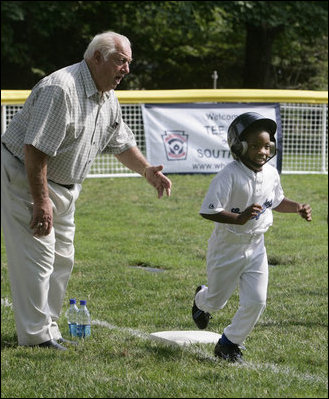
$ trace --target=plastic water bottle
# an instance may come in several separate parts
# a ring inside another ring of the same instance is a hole
[[[77,336],[77,332],[78,312],[78,308],[76,304],[76,299],[70,299],[70,304],[67,315],[68,321],[69,333],[71,337],[75,337]]]
[[[86,300],[80,300],[80,307],[78,313],[78,317],[77,336],[80,338],[86,338],[90,336],[91,334],[91,321],[90,314],[87,308],[86,304]]]

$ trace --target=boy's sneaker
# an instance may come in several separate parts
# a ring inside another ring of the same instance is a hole
[[[238,344],[222,344],[220,339],[215,347],[214,352],[215,356],[219,357],[230,362],[244,363],[244,361],[242,353]]]
[[[210,318],[211,320],[211,315],[208,313],[203,311],[197,307],[194,299],[192,310],[192,317],[195,323],[199,329],[204,329],[208,326],[209,320]],[[201,290],[203,286],[201,285],[196,288],[195,295]]]

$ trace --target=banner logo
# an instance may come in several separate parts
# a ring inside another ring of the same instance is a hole
[[[168,161],[175,160],[187,160],[188,140],[188,135],[183,132],[185,131],[175,130],[171,131],[165,131],[165,133],[162,137],[165,147],[167,158]]]

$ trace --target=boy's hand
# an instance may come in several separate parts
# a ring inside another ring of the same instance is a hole
[[[300,204],[298,211],[298,212],[302,218],[306,219],[306,221],[310,222],[312,219],[312,210],[309,204]]]
[[[244,224],[249,220],[253,218],[258,216],[258,215],[262,210],[262,206],[258,204],[252,204],[247,208],[238,216],[239,224],[243,225]]]

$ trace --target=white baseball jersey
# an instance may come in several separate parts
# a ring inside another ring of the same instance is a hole
[[[237,160],[230,163],[219,172],[212,181],[203,202],[200,212],[202,214],[213,214],[218,213],[224,210],[233,213],[241,213],[249,206],[256,203],[262,206],[262,210],[257,216],[247,222],[243,225],[225,224],[215,222],[215,230],[224,228],[238,235],[251,234],[258,234],[265,233],[272,224],[273,220],[272,209],[276,207],[280,204],[284,197],[279,175],[276,169],[268,163],[263,166],[262,171],[256,173],[247,167],[241,162]]]

